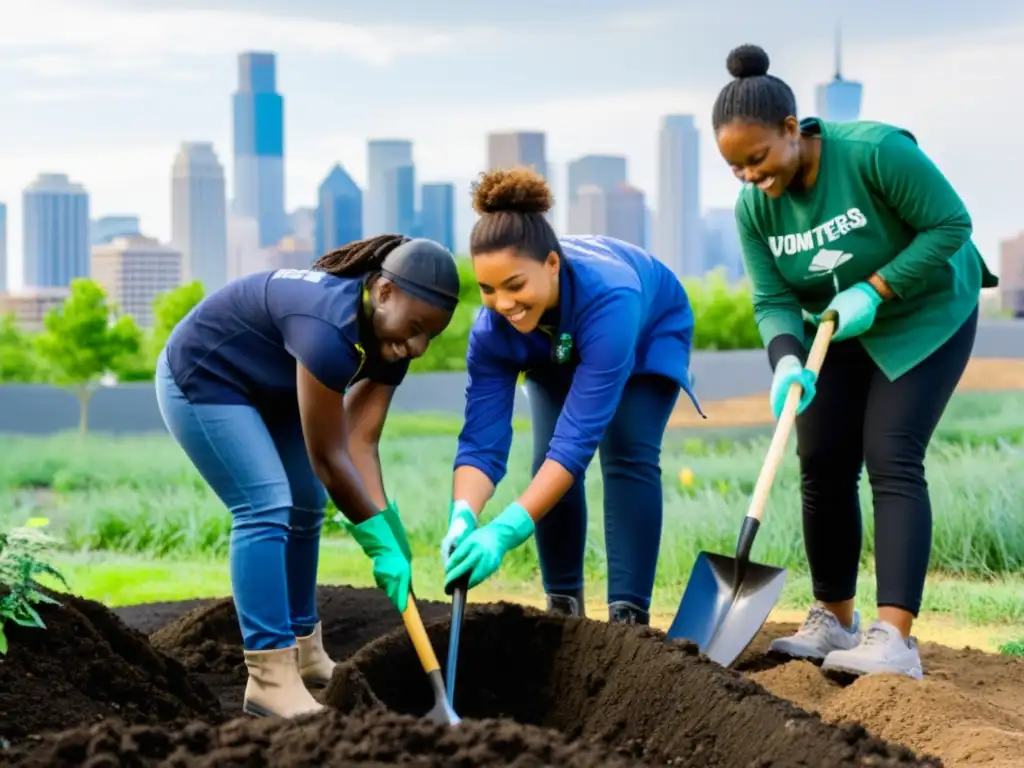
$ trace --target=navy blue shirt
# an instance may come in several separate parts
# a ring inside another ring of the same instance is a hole
[[[362,309],[364,277],[337,277],[318,270],[282,269],[255,273],[233,281],[204,299],[174,329],[167,344],[168,362],[175,381],[191,403],[246,404],[268,409],[294,407],[297,401],[296,360],[325,386],[342,394],[355,382],[365,379],[397,387],[408,371],[409,360],[389,364],[379,356],[379,343],[371,336]]]
[[[519,372],[565,366],[572,370],[572,383],[546,454],[578,478],[583,474],[617,408],[625,383],[632,375],[657,374],[674,381],[687,393],[696,409],[703,414],[692,390],[689,368],[695,319],[683,285],[665,265],[637,246],[607,237],[560,237],[563,256],[559,285],[559,307],[546,318],[556,325],[523,335],[494,310],[483,308],[471,328],[467,358],[468,380],[464,423],[454,464],[477,467],[497,486],[505,474],[513,435],[512,414]],[[572,340],[562,362],[555,359],[560,337]]]

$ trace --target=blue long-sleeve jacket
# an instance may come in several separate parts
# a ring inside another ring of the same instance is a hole
[[[501,314],[486,308],[478,315],[470,334],[467,358],[468,379],[464,422],[454,466],[473,466],[485,473],[496,486],[505,475],[512,438],[512,417],[518,373],[563,364],[575,366],[570,389],[549,445],[547,457],[559,463],[577,479],[583,474],[617,408],[625,384],[632,375],[659,374],[678,382],[700,413],[700,407],[691,389],[689,366],[694,320],[685,290],[673,272],[641,248],[607,237],[560,237],[562,255],[559,284],[558,327],[551,336],[540,330],[525,335],[515,330]],[[565,352],[571,339],[571,356],[564,364],[556,361],[559,339]]]

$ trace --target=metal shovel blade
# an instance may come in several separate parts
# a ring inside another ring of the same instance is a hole
[[[448,704],[453,708],[456,675],[461,631],[467,598],[468,576],[457,581],[452,591],[452,608],[450,628],[448,654],[446,668],[446,681]]]
[[[749,561],[738,591],[735,587],[736,558],[701,551],[695,563],[676,616],[668,632],[668,639],[688,639],[713,661],[727,667],[741,654],[758,633],[780,597],[786,578],[786,569]]]
[[[444,683],[439,668],[428,674],[434,694],[435,700],[434,706],[425,714],[426,718],[439,724],[458,725],[461,720],[449,703],[446,695]]]

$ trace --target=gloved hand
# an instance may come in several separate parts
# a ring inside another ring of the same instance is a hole
[[[461,499],[453,503],[449,515],[449,526],[447,532],[440,545],[442,559],[442,563],[446,566],[451,555],[460,543],[473,531],[478,527],[476,517],[467,503]]]
[[[882,303],[882,298],[868,282],[858,282],[837,294],[827,306],[825,311],[832,309],[838,313],[839,318],[836,330],[832,337],[832,341],[840,341],[857,336],[867,331],[874,323],[878,306]],[[819,323],[824,312],[815,316],[815,321]]]
[[[512,503],[491,522],[471,532],[457,547],[449,558],[446,567],[446,587],[465,574],[470,573],[468,587],[473,588],[491,575],[498,569],[505,554],[526,541],[535,531],[534,521],[520,504]]]
[[[814,398],[816,391],[816,374],[804,368],[799,359],[793,355],[785,355],[777,363],[772,382],[770,393],[770,402],[775,419],[779,420],[792,384],[797,382],[802,388],[802,393],[797,409],[797,414],[802,413]]]
[[[383,590],[399,611],[404,612],[407,606],[411,579],[411,567],[384,514],[379,513],[357,525],[351,525],[350,531],[357,542],[373,563],[373,574],[377,586]]]
[[[393,501],[389,501],[388,505],[381,513],[385,518],[402,552],[411,565],[412,556],[408,538],[403,524],[401,520],[397,502]]]

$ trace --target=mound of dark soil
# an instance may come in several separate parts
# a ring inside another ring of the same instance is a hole
[[[661,632],[588,620],[560,618],[517,605],[477,606],[468,611],[462,634],[454,709],[464,718],[503,718],[526,724],[555,728],[570,738],[601,742],[624,756],[659,764],[702,766],[939,766],[938,760],[917,757],[907,749],[883,742],[856,725],[835,726],[768,693],[764,688],[700,657],[691,643],[666,643]],[[384,709],[419,715],[431,708],[432,696],[412,646],[405,634],[394,632],[370,644],[338,668],[324,699],[344,712],[365,716]],[[447,647],[448,624],[442,621],[428,626],[428,633],[439,652]]]
[[[33,734],[116,716],[130,723],[168,722],[184,718],[220,719],[220,707],[215,695],[199,681],[189,676],[179,663],[154,649],[144,635],[128,627],[102,604],[54,592],[61,604],[36,606],[47,628],[25,628],[9,624],[5,626],[9,644],[8,654],[0,657],[0,739],[13,743]]]
[[[10,765],[53,768],[79,766],[178,766],[218,768],[225,766],[295,766],[400,765],[468,768],[487,766],[597,768],[623,768],[642,764],[607,754],[597,746],[571,741],[557,732],[501,721],[468,721],[453,729],[391,712],[368,718],[354,718],[331,712],[294,721],[257,721],[238,719],[216,728],[196,723],[176,732],[149,726],[127,726],[114,720],[62,734],[32,751],[12,754]]]

